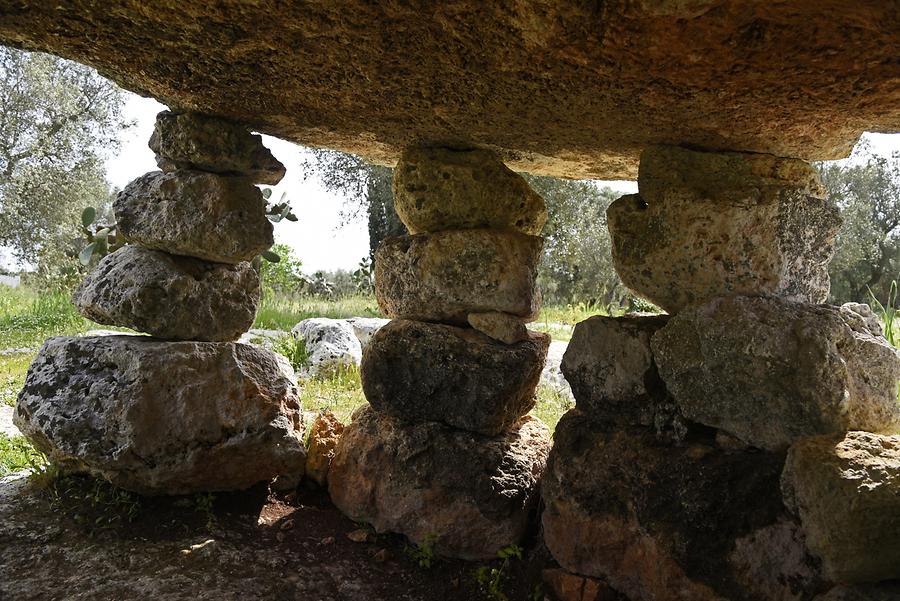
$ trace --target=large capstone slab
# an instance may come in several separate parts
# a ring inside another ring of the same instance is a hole
[[[653,336],[651,344],[659,373],[686,418],[725,431],[748,444],[767,449],[783,449],[799,438],[856,429],[892,433],[900,426],[900,408],[897,401],[897,385],[900,378],[900,355],[887,341],[869,330],[866,317],[847,307],[802,304],[775,298],[749,297],[729,297],[688,309],[671,318],[666,326]]]
[[[526,416],[498,437],[486,437],[434,423],[408,425],[365,406],[357,411],[341,436],[328,475],[329,493],[334,504],[351,519],[371,524],[378,532],[404,533],[413,543],[431,546],[436,554],[469,559],[493,559],[500,549],[522,541],[538,499],[538,484],[550,447],[549,430],[538,420]]]
[[[802,440],[790,447],[782,479],[785,500],[790,508],[800,517],[811,551],[822,560],[825,572],[833,581],[856,583],[900,579],[900,435],[886,436],[853,430],[845,435],[816,437]]]
[[[784,454],[748,450],[729,452],[717,448],[711,441],[698,440],[676,447],[662,441],[648,428],[625,427],[610,431],[576,408],[564,415],[555,429],[554,443],[542,482],[544,540],[549,550],[562,567],[578,574],[606,579],[613,588],[630,598],[651,601],[689,600],[694,601],[759,601],[808,599],[823,583],[815,559],[807,553],[798,525],[784,511],[779,486]]]
[[[129,245],[104,257],[73,293],[73,302],[82,315],[100,324],[126,327],[162,338],[174,340],[224,341],[236,339],[252,325],[260,297],[260,284],[258,275],[251,265],[245,262],[234,265],[207,262]]]
[[[451,230],[427,234],[395,237],[384,240],[376,252],[375,265],[376,297],[383,312],[392,318],[445,322],[466,325],[468,314],[492,311],[503,312],[529,320],[536,316],[540,307],[540,295],[536,281],[536,272],[543,244],[542,238],[509,231],[474,229],[470,230]]]
[[[84,471],[106,479],[118,487],[144,494],[185,494],[204,491],[239,490],[279,475],[292,476],[303,473],[306,455],[298,394],[290,366],[283,357],[255,346],[228,342],[166,342],[143,336],[108,336],[104,337],[56,337],[46,340],[28,371],[24,387],[18,397],[14,421],[35,447],[69,471]]]
[[[450,229],[486,228],[509,229],[532,235],[539,235],[547,218],[547,211],[542,197],[531,189],[523,177],[513,172],[492,151],[477,149],[457,149],[434,147],[412,147],[404,151],[394,171],[393,186],[393,202],[397,214],[412,235]]]
[[[272,224],[265,216],[265,203],[259,189],[246,178],[218,175],[200,171],[181,170],[170,173],[152,172],[144,175],[129,183],[119,194],[113,204],[118,230],[128,242],[174,254],[190,256],[214,262],[237,263],[250,260],[269,248],[274,242]]]
[[[252,134],[242,125],[199,113],[174,113],[170,111],[163,111],[157,115],[154,132],[148,144],[156,155],[158,166],[164,171],[174,171],[180,169],[192,169],[245,177],[255,183],[277,185],[285,174],[285,168],[262,143],[261,136]]]
[[[380,329],[365,350],[361,367],[363,390],[373,409],[409,422],[436,421],[458,428],[489,435],[498,435],[534,407],[536,390],[551,338],[545,333],[529,332],[526,340],[510,345],[497,341],[472,329],[404,320],[395,320]]]
[[[828,201],[815,169],[803,161],[756,154],[701,152],[674,147],[652,147],[642,153],[638,182],[640,194],[622,197],[607,208],[607,214],[616,271],[627,286],[671,313],[719,296],[765,294],[814,303],[825,302],[829,291],[828,264],[833,254],[833,243],[841,222],[837,209]]]

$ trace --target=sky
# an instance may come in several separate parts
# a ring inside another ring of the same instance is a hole
[[[278,223],[275,227],[276,242],[288,244],[302,262],[304,272],[312,273],[318,270],[355,269],[361,259],[368,255],[368,232],[364,218],[342,226],[340,216],[344,203],[344,197],[326,192],[315,177],[304,178],[298,167],[304,152],[303,147],[264,135],[264,143],[287,168],[287,175],[273,191],[273,198],[278,198],[285,192],[299,221]],[[120,151],[107,160],[107,177],[114,186],[121,188],[140,175],[157,169],[152,151],[147,146],[157,113],[167,107],[153,100],[126,93],[125,118],[135,122],[135,126],[122,134]],[[900,134],[865,134],[874,153],[889,155],[895,151],[900,151]],[[636,183],[625,181],[597,182],[609,186],[625,194],[638,192]]]

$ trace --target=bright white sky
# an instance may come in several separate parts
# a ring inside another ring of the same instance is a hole
[[[276,241],[290,245],[303,263],[304,271],[311,273],[317,270],[354,269],[362,258],[368,255],[368,238],[367,225],[364,219],[340,227],[340,213],[344,203],[344,198],[326,192],[314,177],[304,181],[299,168],[303,149],[291,143],[265,136],[264,142],[287,168],[287,174],[273,192],[273,198],[279,198],[282,192],[286,192],[299,221],[276,223],[275,232]],[[108,178],[115,187],[122,188],[133,179],[149,171],[157,169],[152,151],[147,146],[157,113],[167,108],[154,100],[129,94],[125,109],[126,118],[136,121],[136,126],[122,134],[120,153],[107,161]],[[889,155],[894,151],[900,151],[900,134],[867,134],[866,137],[875,153]],[[624,194],[637,192],[636,183],[627,181],[598,182],[620,191]]]

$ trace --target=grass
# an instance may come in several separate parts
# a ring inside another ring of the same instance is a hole
[[[28,441],[23,437],[10,437],[0,433],[0,477],[6,476],[12,473],[20,471],[26,468],[34,468],[44,463],[43,455],[34,449]]]
[[[304,380],[299,387],[302,404],[305,410],[318,412],[329,408],[341,422],[347,423],[353,411],[358,407],[366,403],[361,384],[359,368],[352,366],[341,370],[327,378]]]
[[[35,348],[40,346],[46,338],[52,336],[77,334],[99,326],[81,316],[71,303],[68,294],[60,293],[37,293],[26,288],[10,288],[6,286],[0,286],[0,349],[15,348]]]
[[[34,356],[34,353],[15,353],[17,354],[4,355],[0,356],[0,404],[14,406],[18,394],[24,384],[25,375],[30,364]]]
[[[335,299],[323,299],[303,296],[266,293],[262,298],[253,328],[289,330],[301,320],[312,317],[325,317],[339,319],[357,316],[364,317],[383,317],[374,298],[370,296],[352,296]]]

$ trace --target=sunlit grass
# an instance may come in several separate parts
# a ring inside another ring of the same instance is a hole
[[[5,355],[0,356],[0,404],[14,405],[18,394],[24,383],[27,370],[34,356],[34,353],[19,353],[15,354]]]
[[[339,319],[354,317],[383,317],[373,296],[351,296],[333,299],[268,293],[263,295],[253,328],[289,330],[300,321],[312,317],[325,317]]]
[[[57,292],[38,293],[23,287],[14,289],[0,284],[0,349],[15,348],[37,348],[47,337],[80,333],[99,326],[78,314],[71,302],[68,294]]]
[[[25,438],[20,436],[14,437],[10,437],[4,434],[0,434],[0,477],[6,476],[12,473],[28,468],[35,468],[44,462],[44,458],[42,454],[35,450],[32,446]]]

